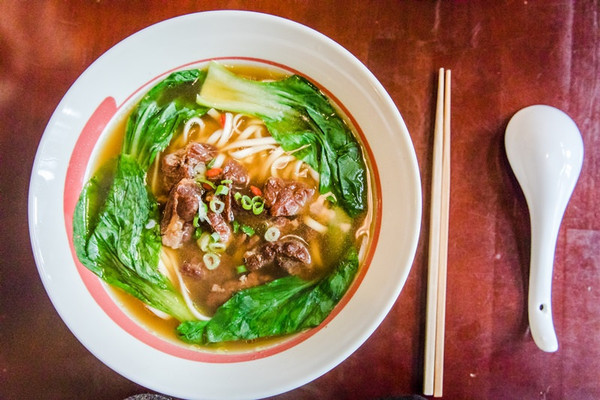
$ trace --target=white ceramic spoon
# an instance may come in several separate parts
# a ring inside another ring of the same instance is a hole
[[[581,170],[583,158],[583,143],[581,135],[574,121],[565,113],[553,107],[542,105],[534,105],[522,109],[512,117],[506,129],[505,144],[508,159],[527,200],[531,223],[531,250],[528,304],[529,323],[533,339],[540,349],[547,352],[554,352],[559,348],[553,324],[551,306],[551,288],[555,248],[558,234],[563,215]]]

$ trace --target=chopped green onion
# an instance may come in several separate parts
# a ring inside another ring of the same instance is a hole
[[[197,242],[197,244],[203,252],[207,252],[208,251],[208,247],[211,237],[209,233],[205,232],[203,232]]]
[[[252,208],[252,201],[250,197],[246,195],[243,195],[241,199],[241,204],[243,209],[247,210],[251,210]]]
[[[234,220],[235,221],[232,221],[233,232],[236,233],[239,231],[240,225],[238,221]]]
[[[198,227],[197,227],[194,232],[194,236],[193,234],[194,239],[200,239],[203,233],[202,229]]]
[[[220,242],[215,242],[217,243],[209,243],[208,248],[211,252],[218,253],[222,252],[226,249],[226,245],[224,243]]]
[[[198,222],[201,221],[207,221],[207,213],[208,207],[204,202],[200,201],[199,204],[197,216],[198,216]],[[196,226],[195,223],[194,226]]]
[[[193,219],[193,226],[196,228],[200,227],[199,226],[199,216],[200,215],[196,214]]]
[[[215,189],[216,186],[212,182],[208,180],[203,176],[199,176],[195,178],[196,182],[209,185],[212,189]]]
[[[214,158],[210,160],[206,165],[207,168],[209,169],[213,167],[216,161],[216,158]]]
[[[210,234],[210,237],[213,242],[217,242],[221,241],[221,237],[219,233],[217,232],[212,232],[214,233]]]
[[[271,228],[268,228],[264,235],[265,240],[269,241],[270,242],[276,241],[279,237],[280,236],[280,232],[278,228],[274,227],[269,227]]]
[[[232,184],[233,182],[232,180],[228,179],[223,179],[225,180],[221,180],[221,184],[225,185],[228,184]]]
[[[255,230],[251,227],[246,225],[241,225],[241,228],[242,232],[249,236],[253,236],[255,234]]]
[[[214,212],[218,214],[222,213],[224,209],[225,203],[220,200],[216,198],[212,198],[210,202],[210,209]]]
[[[264,208],[264,203],[259,203],[261,204],[253,204],[252,210],[254,214],[255,215],[259,215],[263,212]]]
[[[242,265],[238,265],[236,268],[238,274],[241,274],[247,272],[247,268],[243,263]]]
[[[263,198],[259,196],[255,196],[252,200],[252,210],[254,215],[258,215],[261,214],[264,209],[264,200]]]
[[[229,189],[227,186],[223,185],[220,185],[216,188],[215,195],[226,195],[229,193]]]
[[[234,199],[237,201],[239,201],[242,196],[242,194],[238,192],[237,191],[234,195]]]
[[[207,269],[212,270],[213,270],[218,267],[220,263],[220,259],[218,255],[213,253],[208,253],[204,254],[203,259],[205,265]]]

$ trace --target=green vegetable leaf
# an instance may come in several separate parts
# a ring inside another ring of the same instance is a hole
[[[177,334],[186,342],[201,344],[238,340],[248,340],[294,333],[319,325],[330,313],[348,289],[358,270],[358,258],[356,250],[353,246],[331,274],[319,281],[305,281],[295,276],[284,277],[263,285],[240,291],[219,308],[210,321],[185,321],[177,327]]]
[[[93,214],[95,202],[99,194],[97,179],[92,179],[85,187],[80,197],[75,214],[74,226],[75,248],[80,261],[89,269],[109,284],[120,288],[153,307],[168,313],[181,320],[194,319],[185,303],[167,278],[159,272],[157,267],[161,242],[158,224],[147,224],[151,220],[158,221],[160,217],[155,199],[148,193],[144,181],[145,173],[130,155],[122,155],[119,159],[115,176],[102,207],[97,215]],[[89,223],[79,223],[79,221],[94,221],[93,225]]]
[[[74,213],[73,228],[75,250],[82,264],[109,284],[120,288],[153,307],[169,314],[181,321],[194,319],[181,295],[158,269],[159,256],[161,245],[158,204],[146,187],[146,172],[158,153],[166,148],[180,124],[186,119],[206,112],[206,108],[199,107],[194,103],[195,84],[201,84],[206,72],[191,70],[175,72],[158,84],[147,93],[133,111],[128,121],[122,150],[116,165],[104,168],[84,186]],[[175,89],[185,89],[189,92],[187,96],[175,96]]]
[[[262,82],[246,79],[236,75],[214,61],[209,67],[207,75],[196,101],[203,106],[248,114],[262,119],[273,137],[281,144],[284,150],[289,151],[295,150],[294,155],[308,164],[320,174],[319,189],[321,193],[333,192],[342,206],[350,216],[355,216],[366,210],[366,170],[359,145],[346,124],[322,92],[305,78],[295,75],[282,80],[271,82]]]
[[[186,85],[193,90],[197,90],[197,86],[202,83],[206,75],[206,71],[192,70],[186,70],[173,73],[154,87],[145,95],[131,115],[127,123],[124,143],[122,149],[122,154],[131,154],[145,171],[150,166],[158,153],[166,148],[173,136],[175,129],[182,121],[197,115],[203,115],[208,109],[196,106],[190,98],[181,97],[173,98],[176,88],[181,85]]]

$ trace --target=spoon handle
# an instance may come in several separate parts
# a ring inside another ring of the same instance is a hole
[[[559,348],[553,322],[551,302],[551,291],[555,250],[562,212],[558,219],[542,215],[531,214],[531,233],[532,237],[531,250],[531,258],[528,303],[528,309],[529,323],[533,339],[540,349],[547,352],[554,352]]]

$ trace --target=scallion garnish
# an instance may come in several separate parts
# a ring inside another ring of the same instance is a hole
[[[213,232],[210,236],[213,242],[219,242],[221,239],[221,237],[219,233],[217,232]]]
[[[229,193],[229,189],[227,186],[223,185],[220,185],[216,188],[215,195],[226,195]]]
[[[264,200],[263,198],[259,196],[255,196],[252,200],[252,210],[254,215],[258,215],[261,214],[264,209]]]
[[[270,242],[276,241],[279,237],[280,236],[280,232],[278,228],[276,227],[272,227],[268,228],[264,235],[265,240],[266,240]]]
[[[255,234],[255,230],[251,227],[246,225],[241,225],[241,228],[242,232],[249,236],[253,236]]]
[[[225,206],[224,202],[216,198],[214,198],[210,200],[209,206],[211,210],[215,213],[219,214],[223,212]]]
[[[198,214],[197,212],[198,220],[198,227],[200,221],[207,221],[207,215],[208,207],[204,202],[200,201],[199,200]],[[195,223],[194,226],[197,226]]]
[[[196,182],[207,185],[214,190],[216,186],[212,182],[208,180],[203,176],[200,175],[195,178]]]
[[[247,267],[243,264],[239,265],[236,268],[237,273],[240,274],[247,272]]]
[[[218,267],[220,263],[220,259],[218,255],[214,253],[208,253],[204,254],[203,259],[205,265],[207,269],[212,270],[213,270]]]
[[[252,208],[252,199],[247,195],[243,195],[241,199],[241,205],[243,209],[247,210],[251,210]]]
[[[200,235],[200,237],[196,242],[197,244],[203,252],[207,252],[208,250],[208,245],[210,241],[211,237],[207,232],[205,232]]]
[[[223,252],[226,248],[226,246],[224,243],[220,242],[215,242],[217,243],[209,243],[208,245],[208,249],[213,252],[215,253],[219,253]]]

